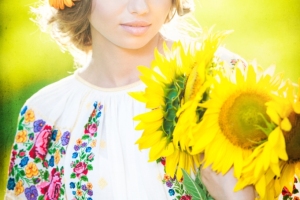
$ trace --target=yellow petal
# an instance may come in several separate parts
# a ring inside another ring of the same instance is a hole
[[[167,141],[165,137],[163,138],[156,144],[150,149],[149,156],[149,162],[155,161],[156,160],[161,157],[163,157],[162,154],[162,153],[166,147],[167,145]]]
[[[270,107],[267,107],[267,108],[266,112],[269,117],[271,118],[272,122],[273,122],[278,125],[279,125],[280,121],[280,118],[276,111]]]
[[[281,122],[281,126],[282,130],[283,130],[287,132],[291,130],[292,126],[288,118],[285,117]]]
[[[149,148],[153,146],[159,142],[162,138],[164,135],[165,134],[161,131],[157,131],[152,134],[146,135],[142,135],[141,138],[140,138],[136,141],[136,145],[137,144],[139,145],[139,149],[144,149]]]
[[[180,156],[179,154],[180,150],[174,149],[174,150],[173,154],[172,154],[167,157],[166,158],[166,174],[171,175],[169,176],[174,177],[176,169],[177,169],[178,162],[179,160],[179,156]]]
[[[163,111],[160,109],[156,109],[152,110],[148,112],[138,115],[133,118],[135,120],[140,120],[146,123],[158,121],[163,118]]]
[[[294,113],[300,114],[300,101],[298,101],[293,104],[293,110],[296,112]],[[300,97],[300,96],[298,97],[299,99]],[[299,90],[300,92],[300,89]]]
[[[128,94],[135,99],[141,102],[145,102],[143,103],[147,102],[147,97],[146,99],[144,95],[146,94],[143,92],[129,92]]]

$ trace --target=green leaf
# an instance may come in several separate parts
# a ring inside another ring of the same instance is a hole
[[[18,145],[16,143],[13,147],[14,150],[17,150],[18,149]]]
[[[87,166],[88,171],[89,170],[93,170],[93,166],[90,164],[88,165]]]
[[[27,147],[27,151],[31,150],[32,146],[34,145],[32,144],[31,144]]]
[[[87,176],[81,176],[81,180],[87,182],[88,180]]]
[[[25,176],[25,174],[24,170],[21,170],[20,173],[20,175]]]
[[[43,179],[44,177],[44,180],[48,180],[49,176],[49,172],[47,171],[45,171],[44,175]]]
[[[52,155],[54,154],[56,150],[53,148],[52,149],[50,148],[49,147],[48,152],[51,156]]]
[[[40,163],[41,161],[41,159],[39,158],[35,158],[34,161],[36,163]]]
[[[39,195],[38,200],[44,200],[44,195],[40,196]]]
[[[20,176],[18,172],[16,175],[16,182],[18,182],[20,178]]]
[[[70,178],[74,179],[75,177],[76,179],[76,174],[73,172],[70,176]]]
[[[206,200],[206,196],[204,191],[200,188],[200,186],[196,184],[196,183],[189,175],[184,169],[182,169],[183,175],[183,184],[188,193],[191,195],[193,200]]]
[[[64,195],[64,189],[62,188],[60,188],[60,194],[63,195]]]
[[[22,127],[22,129],[18,129],[21,130],[23,130],[23,126],[24,117],[22,117],[19,122],[18,126],[21,127]]]
[[[11,174],[13,177],[15,173],[13,172],[15,171],[13,166],[11,173]]]
[[[83,160],[87,159],[86,158],[86,154],[84,153],[80,155],[80,159]]]
[[[90,137],[90,136],[86,134],[86,135],[83,136],[82,139],[83,140],[89,139]]]
[[[288,200],[288,196],[283,196],[283,200]]]

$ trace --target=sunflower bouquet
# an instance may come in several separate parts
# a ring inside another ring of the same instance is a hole
[[[254,185],[261,199],[273,199],[279,196],[284,186],[291,192],[294,181],[294,174],[300,175],[300,98],[299,85],[283,79],[281,74],[274,75],[275,67],[270,67],[265,70],[255,65],[237,65],[233,68],[226,67],[225,63],[215,58],[215,53],[227,32],[212,34],[207,34],[200,43],[190,43],[174,42],[171,50],[164,44],[164,55],[155,50],[155,58],[150,67],[141,66],[137,67],[141,73],[141,80],[146,84],[145,91],[130,93],[133,98],[144,103],[149,111],[133,118],[139,122],[136,129],[144,131],[137,142],[140,149],[149,149],[149,161],[165,160],[165,173],[171,177],[191,183],[189,173],[196,178],[191,191],[198,190],[200,185],[203,191],[207,192],[203,186],[198,172],[200,165],[209,166],[218,173],[226,174],[233,167],[234,175],[238,180],[235,190],[239,190],[248,185]],[[211,198],[208,194],[207,199]]]

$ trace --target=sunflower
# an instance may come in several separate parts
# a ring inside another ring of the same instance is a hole
[[[290,191],[292,191],[295,173],[300,178],[300,96],[300,91],[298,85],[298,94],[295,96],[293,84],[289,81],[287,81],[282,89],[278,91],[278,94],[270,101],[266,103],[267,107],[267,113],[271,120],[268,124],[269,127],[274,127],[270,134],[269,138],[273,135],[273,140],[269,139],[260,146],[254,150],[253,154],[246,163],[243,169],[241,177],[236,187],[237,190],[253,183],[261,199],[273,199],[279,196],[283,187],[285,187]],[[276,140],[280,142],[280,146],[274,145]],[[264,161],[264,165],[260,165],[262,161]]]
[[[224,71],[217,72],[218,75],[212,87],[208,100],[199,106],[206,108],[206,110],[202,120],[194,130],[193,136],[194,140],[192,147],[192,153],[197,154],[201,152],[205,152],[204,161],[204,167],[211,165],[213,170],[219,173],[225,174],[230,168],[234,166],[234,174],[236,178],[240,177],[242,167],[246,158],[250,156],[254,148],[260,144],[260,142],[266,140],[268,137],[262,129],[257,127],[265,127],[265,119],[268,119],[265,103],[272,99],[272,92],[279,88],[281,81],[279,76],[273,76],[274,70],[272,67],[264,71],[260,70],[256,65],[249,65],[246,69],[239,64],[231,73]]]
[[[134,117],[134,120],[140,121],[135,130],[143,130],[142,136],[138,139],[137,143],[140,149],[145,149],[150,148],[149,157],[149,161],[159,160],[161,157],[165,157],[166,161],[165,169],[167,174],[172,177],[176,177],[179,181],[182,177],[182,170],[176,170],[182,168],[189,172],[200,165],[200,155],[190,155],[190,146],[188,145],[192,139],[191,131],[196,126],[202,111],[197,108],[208,86],[206,79],[207,72],[212,63],[212,60],[221,40],[225,33],[210,35],[201,43],[185,44],[181,42],[174,42],[170,50],[164,43],[164,56],[155,49],[155,58],[150,67],[140,66],[138,68],[142,75],[140,79],[145,83],[146,87],[145,91],[130,93],[131,96],[139,101],[143,102],[150,111]]]

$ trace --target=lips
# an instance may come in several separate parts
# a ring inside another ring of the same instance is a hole
[[[146,33],[149,28],[151,25],[150,23],[143,21],[131,21],[133,22],[129,22],[120,24],[123,29],[127,32],[131,34],[136,36],[140,36]]]

